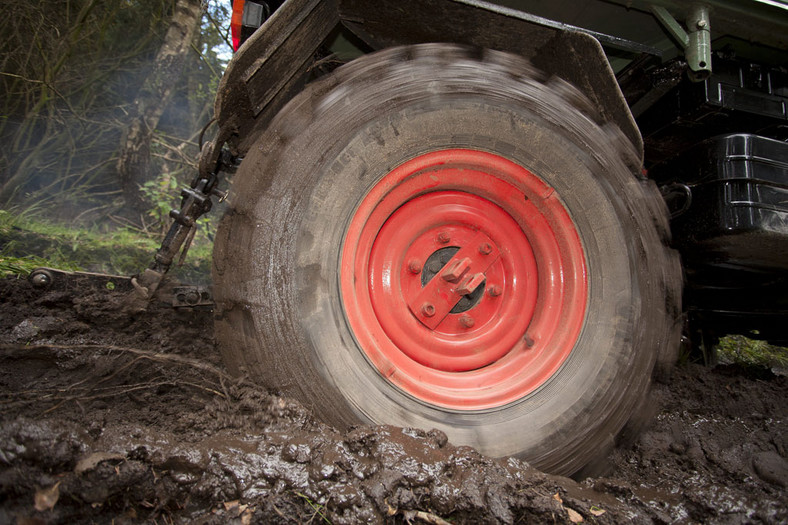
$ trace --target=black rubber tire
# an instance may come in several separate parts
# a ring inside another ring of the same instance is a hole
[[[229,209],[219,227],[214,254],[217,342],[230,369],[301,400],[319,417],[340,428],[362,422],[444,430],[452,443],[470,445],[491,456],[516,455],[549,472],[570,475],[607,454],[626,425],[630,432],[645,402],[656,362],[670,362],[679,343],[681,272],[677,256],[668,247],[667,211],[653,183],[640,177],[638,157],[617,129],[598,125],[596,113],[582,93],[559,79],[546,77],[521,57],[445,44],[433,44],[390,49],[357,59],[306,89],[285,107],[247,155],[234,180]],[[432,406],[408,396],[385,380],[366,360],[347,323],[340,298],[338,265],[345,229],[357,205],[377,180],[402,162],[431,150],[459,147],[493,152],[525,167],[553,186],[577,227],[587,258],[589,297],[583,329],[567,361],[542,387],[520,400],[500,408],[466,412]]]

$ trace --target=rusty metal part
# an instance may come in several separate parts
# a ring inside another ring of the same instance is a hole
[[[220,172],[233,172],[239,163],[238,159],[223,149],[215,164],[205,178],[198,174],[189,186],[181,191],[182,201],[180,210],[171,210],[169,214],[174,220],[160,247],[157,251],[150,267],[131,279],[134,292],[130,295],[128,308],[133,311],[140,311],[144,309],[157,290],[179,252],[180,256],[178,264],[182,264],[195,234],[199,217],[211,210],[212,206],[211,197],[217,197],[220,202],[227,198],[227,193],[217,189]],[[212,147],[210,142],[205,148]]]
[[[29,277],[30,282],[37,288],[45,289],[49,287],[53,281],[53,277],[52,273],[48,270],[40,268],[30,274]]]
[[[170,215],[174,220],[160,247],[157,251],[151,266],[140,274],[132,278],[131,282],[134,289],[130,297],[129,310],[139,311],[144,310],[148,303],[152,298],[176,257],[183,247],[182,260],[188,247],[187,240],[193,235],[193,231],[197,227],[196,220],[203,214],[210,210],[212,205],[210,196],[218,180],[215,175],[212,180],[201,178],[192,188],[185,188],[182,192],[183,201],[180,210],[171,210]]]

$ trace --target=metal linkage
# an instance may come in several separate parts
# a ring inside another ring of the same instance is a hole
[[[177,255],[180,251],[179,263],[183,261],[190,246],[197,227],[197,220],[204,214],[211,210],[213,204],[210,197],[215,196],[222,202],[228,193],[218,190],[219,173],[223,171],[234,171],[238,161],[227,150],[222,150],[214,169],[207,173],[202,169],[189,186],[181,191],[182,201],[180,210],[171,210],[169,215],[174,221],[156,253],[152,265],[131,280],[134,290],[130,309],[143,310],[158,288]],[[191,301],[184,301],[179,306],[189,305]]]
[[[46,267],[40,267],[32,270],[27,278],[33,287],[39,290],[66,292],[77,294],[84,293],[88,290],[113,290],[124,292],[132,290],[131,279],[126,276],[104,274],[91,272],[69,271]]]
[[[693,5],[689,11],[686,20],[686,31],[664,7],[652,4],[651,9],[655,16],[676,41],[680,44],[684,51],[689,68],[689,75],[691,80],[698,82],[705,80],[711,75],[712,68],[711,61],[711,39],[709,9],[703,5]]]

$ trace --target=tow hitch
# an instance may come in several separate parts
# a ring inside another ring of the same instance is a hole
[[[36,289],[56,291],[77,294],[86,292],[107,290],[130,294],[134,297],[138,297],[138,292],[133,282],[135,277],[76,271],[67,271],[46,267],[35,268],[27,278]],[[178,285],[166,290],[159,290],[158,297],[162,301],[178,308],[185,307],[213,306],[212,296],[209,288],[204,286],[190,285]]]
[[[210,170],[201,165],[200,171],[189,186],[181,191],[182,201],[180,210],[171,210],[169,215],[174,221],[156,253],[152,264],[139,275],[131,278],[132,291],[128,308],[133,311],[144,310],[158,288],[179,252],[178,264],[183,262],[196,232],[198,219],[204,214],[211,210],[213,203],[210,197],[217,197],[220,203],[227,198],[227,193],[217,189],[220,172],[233,172],[241,162],[227,150],[222,149],[214,166]],[[178,286],[173,293],[173,306],[203,306],[212,304],[210,293],[206,288],[194,286]]]

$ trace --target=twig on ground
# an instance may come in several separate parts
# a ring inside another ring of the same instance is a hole
[[[409,524],[411,520],[416,519],[431,525],[450,525],[450,523],[437,515],[423,511],[406,510],[402,512],[403,517]]]
[[[214,374],[220,378],[236,382],[236,379],[217,367],[199,360],[175,354],[169,354],[128,347],[124,347],[112,345],[93,344],[73,345],[56,345],[52,344],[40,345],[8,344],[0,344],[0,354],[9,357],[25,358],[29,356],[31,352],[53,350],[108,350],[128,353],[159,362],[185,365]]]
[[[224,385],[224,380],[245,381],[244,379],[236,380],[220,369],[202,361],[179,355],[156,352],[133,348],[110,345],[89,344],[85,345],[37,345],[1,344],[0,355],[6,358],[19,359],[29,358],[42,359],[60,350],[103,350],[110,354],[114,352],[135,355],[131,362],[125,364],[108,376],[103,378],[92,384],[86,384],[87,378],[66,387],[35,389],[16,392],[5,392],[0,395],[0,406],[3,412],[21,406],[30,405],[36,402],[46,401],[56,403],[40,414],[45,415],[56,410],[69,401],[78,402],[118,396],[141,390],[147,390],[164,386],[179,387],[188,386],[229,400],[230,396]],[[143,360],[161,363],[190,367],[216,376],[215,384],[208,386],[184,380],[163,380],[121,385],[106,385],[106,383]]]

